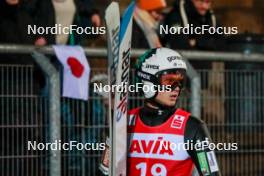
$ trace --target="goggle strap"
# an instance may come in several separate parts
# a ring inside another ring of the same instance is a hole
[[[159,84],[158,78],[157,77],[153,75],[138,69],[136,69],[136,76],[142,80],[151,82],[157,85],[158,84]]]

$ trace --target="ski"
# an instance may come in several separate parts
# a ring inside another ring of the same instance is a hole
[[[119,56],[119,41],[120,23],[120,19],[119,6],[117,2],[112,2],[107,8],[105,12],[105,16],[107,35],[107,43],[108,63],[108,73],[109,77],[108,78],[108,84],[113,86],[116,82],[116,72]],[[112,143],[113,141],[113,126],[112,109],[114,109],[114,105],[112,103],[112,99],[114,98],[114,94],[109,93],[109,103],[108,114],[109,134],[109,138],[106,139],[106,145],[107,147],[103,154],[102,160],[100,164],[99,168],[105,176],[106,175],[113,175],[111,174],[112,162],[111,149],[113,145]]]
[[[127,143],[127,113],[128,93],[125,87],[128,86],[129,80],[130,56],[131,46],[132,24],[132,20],[135,3],[133,1],[125,11],[122,20],[120,27],[120,19],[119,8],[118,3],[112,2],[107,8],[105,14],[107,33],[108,57],[108,63],[109,67],[108,71],[109,79],[109,85],[123,85],[124,89],[121,91],[114,91],[114,94],[109,94],[109,133],[110,139],[106,140],[107,144],[109,147],[104,153],[100,166],[100,170],[106,175],[119,175],[125,176],[126,174]],[[114,104],[112,104],[112,100],[114,97]],[[113,117],[112,114],[112,108],[113,110]]]
[[[128,98],[128,94],[127,87],[129,83],[130,58],[131,46],[132,29],[133,17],[133,12],[136,3],[132,2],[125,11],[121,21],[120,34],[119,38],[120,40],[119,53],[119,57],[117,66],[116,79],[116,85],[124,85],[122,91],[117,91],[115,92],[113,124],[112,129],[113,127],[112,138],[112,156],[111,160],[113,164],[111,168],[113,168],[111,172],[113,176],[125,176],[126,174],[127,145],[127,116]]]

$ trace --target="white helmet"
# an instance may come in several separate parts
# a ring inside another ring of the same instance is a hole
[[[159,79],[159,75],[170,72],[180,71],[184,73],[185,74],[187,70],[187,67],[185,62],[181,55],[177,52],[171,49],[167,48],[154,48],[156,49],[151,49],[147,51],[141,56],[139,58],[136,68],[136,74],[143,84],[149,86],[158,85],[160,84]],[[149,92],[144,92],[145,98],[149,99],[153,98],[157,95],[157,91],[147,91]]]

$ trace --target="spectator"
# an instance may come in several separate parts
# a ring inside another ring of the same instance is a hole
[[[168,24],[168,27],[186,27],[189,25],[193,25],[193,27],[200,27],[203,25],[208,25],[212,27],[216,27],[219,26],[215,16],[211,7],[212,0],[178,0],[174,2],[174,6],[170,12],[166,16],[164,20],[164,26]],[[163,37],[163,44],[174,49],[188,49],[219,50],[223,48],[223,40],[222,36],[217,34],[214,35],[207,33],[201,35],[195,34],[165,34]]]
[[[0,2],[0,41],[1,43],[20,44],[34,44],[37,40],[38,38],[31,35],[28,35],[27,30],[27,25],[33,24],[33,20],[29,13],[27,13],[27,11],[22,8],[22,4],[21,0],[5,0]],[[22,62],[25,63],[25,61]]]
[[[38,40],[38,36],[28,35],[27,30],[27,26],[34,23],[32,18],[30,14],[22,7],[26,4],[19,0],[5,0],[0,2],[0,43],[9,44],[31,44],[29,45],[35,44],[42,45],[42,42],[35,42]],[[20,55],[14,54],[8,53],[10,54],[1,54],[0,57],[1,58],[0,63],[3,64],[22,64],[33,65],[35,64],[31,56],[27,55]],[[40,70],[37,66],[34,69],[34,93],[43,85],[44,79]],[[17,85],[20,81],[21,77],[16,76],[18,77],[14,77],[14,80],[17,80]],[[25,84],[24,82],[20,84]],[[32,79],[31,78],[26,79]],[[25,79],[25,74],[24,77]],[[1,80],[4,81],[6,80]]]
[[[150,1],[146,0],[139,0],[136,5],[134,13],[133,33],[132,42],[132,47],[135,48],[153,48],[160,47],[162,46],[157,31],[159,24],[159,23],[163,18],[161,11],[165,6],[166,8],[166,1],[164,0],[154,0]]]
[[[60,24],[64,27],[68,27],[71,25],[75,25],[85,27],[89,25],[97,27],[101,26],[101,20],[98,11],[93,8],[92,0],[33,0],[34,4],[31,10],[32,14],[37,18],[35,19],[38,26],[49,27],[49,26],[53,27],[56,24]],[[83,38],[83,36],[78,35],[75,33],[67,35],[69,34],[47,35],[43,36],[47,44],[79,44]]]

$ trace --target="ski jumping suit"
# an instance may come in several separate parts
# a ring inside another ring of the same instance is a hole
[[[200,175],[218,176],[220,174],[214,151],[211,151],[207,148],[198,147],[196,148],[191,148],[190,146],[205,140],[210,139],[208,131],[204,123],[200,120],[189,115],[191,114],[181,109],[169,108],[171,109],[158,110],[147,107],[133,109],[129,112],[128,127],[128,157],[127,164],[128,176],[191,176],[194,167],[195,165]],[[183,148],[183,144],[187,144],[189,148]]]

